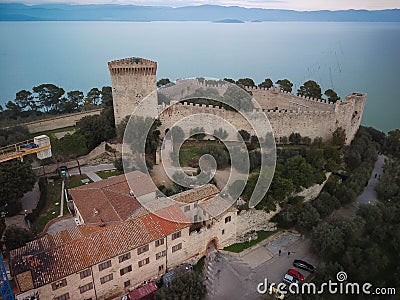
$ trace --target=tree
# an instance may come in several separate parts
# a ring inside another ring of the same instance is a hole
[[[172,82],[168,79],[170,78],[163,78],[157,81],[157,87],[161,87],[166,85]]]
[[[299,145],[301,142],[302,137],[301,137],[300,133],[291,133],[289,137],[289,142],[294,145]]]
[[[338,127],[332,134],[332,143],[337,146],[342,147],[345,143],[346,139],[346,135],[345,131],[342,127]]]
[[[114,137],[115,132],[114,128],[110,125],[105,116],[101,115],[95,115],[93,116],[87,116],[81,119],[78,124],[78,129],[76,134],[80,134],[84,136],[86,140],[87,148],[91,150],[98,146],[102,142]]]
[[[101,95],[103,110],[101,114],[107,119],[107,123],[115,128],[115,123],[114,114],[113,103],[112,88],[108,86],[104,86],[101,91]]]
[[[235,84],[235,80],[234,80],[230,78],[224,78],[223,80],[227,82]]]
[[[289,143],[288,142],[288,138],[286,136],[282,136],[281,138],[280,136],[280,143],[285,144]]]
[[[19,213],[19,211],[10,211],[10,207],[14,206],[19,203],[20,200],[24,194],[32,189],[36,180],[35,176],[30,165],[25,162],[21,162],[15,159],[13,160],[7,161],[0,164],[0,206],[8,206],[9,213]]]
[[[71,113],[77,111],[82,103],[84,97],[83,92],[76,90],[75,91],[71,91],[67,93],[67,98],[63,97],[57,106],[58,108],[58,112],[63,113]]]
[[[85,105],[88,104],[99,105],[101,100],[101,91],[97,88],[93,88],[87,93],[85,101]]]
[[[5,242],[6,246],[9,251],[15,249],[25,246],[26,243],[33,240],[34,236],[32,232],[26,229],[17,227],[14,225],[7,227],[7,228],[5,232]]]
[[[184,138],[185,138],[185,134],[181,127],[177,126],[175,126],[171,128],[171,134],[172,140],[174,144],[178,144],[182,142],[183,142]]]
[[[297,94],[302,96],[307,97],[321,99],[322,97],[321,88],[315,81],[311,80],[310,80],[306,82],[298,89]]]
[[[230,107],[231,105],[231,109],[240,110],[248,112],[253,110],[254,106],[252,102],[252,98],[246,90],[239,88],[235,86],[229,86],[225,92],[223,96],[224,100],[224,103],[227,103]]]
[[[33,91],[37,94],[38,103],[40,108],[45,109],[46,112],[57,110],[57,106],[59,103],[61,98],[64,94],[65,93],[64,89],[60,88],[53,84],[41,84],[41,85],[33,87]]]
[[[327,97],[329,102],[337,102],[335,101],[340,100],[340,98],[337,94],[333,89],[329,89],[324,92],[324,93]]]
[[[310,145],[311,143],[311,138],[310,138],[306,136],[307,137],[301,137],[301,144],[306,145]]]
[[[311,205],[307,203],[301,212],[298,217],[297,226],[304,230],[309,231],[320,222],[320,215],[316,209]]]
[[[263,88],[269,89],[270,88],[273,86],[273,83],[271,79],[270,78],[266,78],[263,82],[258,85],[258,87]]]
[[[227,131],[222,128],[217,129],[219,130],[214,130],[214,137],[218,138],[220,140],[225,140],[228,136],[228,135]]]
[[[241,78],[236,81],[236,84],[242,87],[252,87],[256,86],[253,80],[254,79],[248,78]]]
[[[281,80],[277,80],[276,83],[281,89],[289,93],[292,92],[293,83],[292,83],[287,79],[283,79]]]
[[[8,101],[5,105],[6,109],[10,112],[10,117],[15,119],[19,117],[21,113],[22,110],[21,109],[18,105],[11,101]]]
[[[197,141],[202,140],[203,140],[205,136],[206,136],[205,131],[203,127],[198,127],[194,128],[191,128],[190,131],[190,136],[193,136]]]
[[[29,107],[34,110],[36,107],[34,104],[32,93],[30,91],[22,90],[16,93],[15,101],[15,104],[22,110],[24,110],[28,108]]]
[[[187,272],[177,273],[167,286],[165,285],[155,293],[155,298],[158,300],[194,300],[198,300],[203,299],[206,293],[206,288],[201,277],[191,270]]]
[[[248,142],[251,136],[249,132],[243,129],[241,130],[239,130],[238,135],[239,135],[238,138],[242,137],[241,138],[244,140],[242,141]]]

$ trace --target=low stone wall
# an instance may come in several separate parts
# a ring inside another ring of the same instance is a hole
[[[326,175],[326,179],[323,183],[314,185],[309,188],[305,189],[302,191],[296,194],[295,196],[299,196],[304,197],[304,202],[307,202],[314,199],[318,196],[328,180],[331,174],[331,172],[328,172],[324,175]]]
[[[266,211],[262,210],[251,209],[246,211],[242,211],[238,214],[237,219],[237,225],[236,229],[237,235],[237,242],[241,242],[248,241],[248,236],[251,232],[263,230],[266,231],[272,231],[276,229],[276,224],[270,222],[270,219],[282,209],[279,206],[276,211],[268,213]]]
[[[22,124],[20,124],[27,127],[30,133],[35,133],[67,127],[71,126],[75,126],[83,117],[95,115],[99,115],[103,108],[88,111],[73,113],[45,119],[40,120]]]

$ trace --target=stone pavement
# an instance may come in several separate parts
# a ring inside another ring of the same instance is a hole
[[[303,259],[317,266],[318,259],[311,254],[310,249],[310,240],[301,238],[300,234],[284,232],[280,235],[276,236],[270,241],[265,244],[261,243],[253,247],[242,256],[224,251],[218,254],[218,260],[213,261],[211,269],[214,275],[211,278],[212,282],[206,282],[206,286],[210,289],[206,297],[207,300],[218,299],[227,299],[231,300],[240,299],[260,299],[261,295],[257,293],[257,285],[266,278],[271,282],[279,283],[286,272],[292,265],[294,259]],[[274,251],[279,247],[286,250],[279,257],[278,250]],[[310,274],[304,270],[300,272],[306,276]],[[287,255],[287,251],[291,252],[290,256]]]
[[[75,227],[76,225],[73,217],[69,217],[71,218],[65,218],[55,222],[48,227],[46,232],[49,234],[54,234],[54,233],[62,231],[72,227]]]
[[[102,180],[103,179],[94,172],[92,171],[87,171],[86,174],[93,182],[97,182]]]

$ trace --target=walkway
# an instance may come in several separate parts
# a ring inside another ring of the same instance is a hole
[[[376,204],[378,200],[377,195],[375,188],[378,182],[380,176],[383,172],[383,165],[384,167],[386,157],[385,156],[381,154],[382,155],[378,155],[378,158],[376,162],[367,186],[364,189],[361,195],[356,198],[356,202],[363,204]]]
[[[365,187],[362,193],[350,204],[340,208],[333,212],[332,216],[339,216],[348,217],[356,214],[360,204],[376,204],[378,201],[377,194],[375,188],[378,182],[380,176],[383,172],[383,167],[387,158],[385,155],[379,154],[376,162],[367,185]]]

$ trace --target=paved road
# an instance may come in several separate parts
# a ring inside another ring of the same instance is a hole
[[[82,174],[86,174],[89,172],[96,172],[100,171],[109,170],[115,169],[114,165],[110,163],[111,164],[101,164],[94,166],[82,166],[81,169]],[[79,169],[77,168],[71,168],[73,169],[69,169],[69,174],[72,175],[79,175]]]

